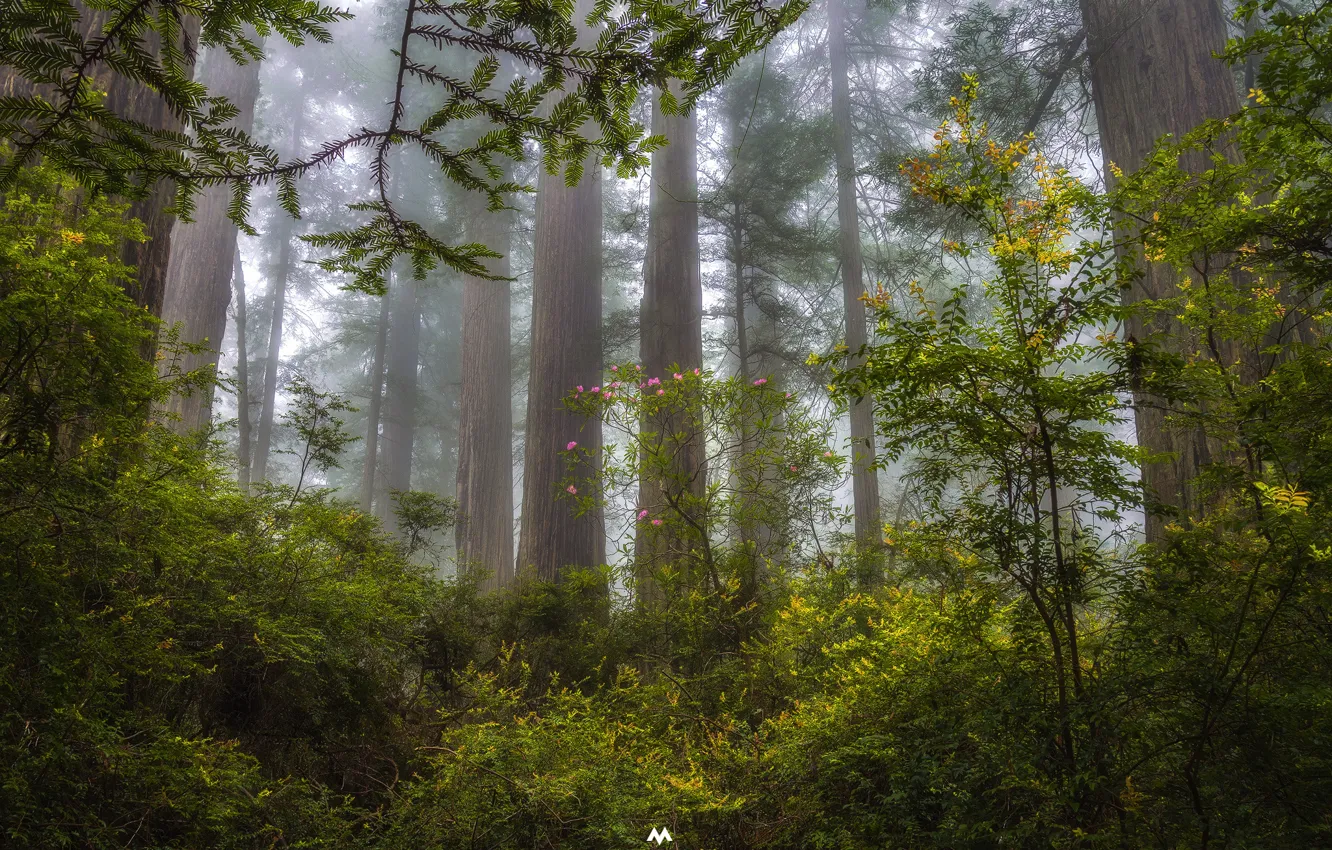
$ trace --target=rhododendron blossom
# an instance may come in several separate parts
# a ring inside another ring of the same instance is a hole
[[[575,441],[571,441],[567,444],[566,449],[567,451],[571,451],[577,447],[578,443]]]
[[[638,514],[638,519],[641,521],[645,519],[648,515],[649,511],[646,509],[642,509]]]
[[[565,489],[568,493],[576,495],[577,493],[577,489],[574,485],[570,485]]]
[[[753,384],[755,386],[759,386],[763,385],[767,383],[767,378],[761,378],[754,381]]]
[[[674,373],[673,378],[678,381],[683,379],[683,377],[681,373]]]
[[[664,389],[658,389],[657,391],[657,395],[659,396],[664,395]]]
[[[652,525],[655,526],[661,526],[662,524],[662,520],[660,519],[653,519],[652,521]]]

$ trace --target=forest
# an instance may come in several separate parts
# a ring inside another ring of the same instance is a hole
[[[0,848],[423,850],[998,850],[1008,848],[1302,850],[1332,846],[1332,334],[1332,3],[1297,0],[347,0],[6,0],[0,3]]]

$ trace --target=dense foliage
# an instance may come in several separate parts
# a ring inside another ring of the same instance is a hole
[[[1235,117],[1162,144],[1147,167],[1102,196],[1045,160],[1034,137],[1000,140],[975,116],[979,84],[968,76],[929,154],[901,166],[916,199],[966,222],[966,241],[946,242],[952,285],[869,295],[878,330],[864,352],[832,351],[834,395],[873,400],[880,437],[923,507],[884,526],[885,557],[870,568],[826,531],[838,514],[832,491],[846,464],[819,412],[763,375],[723,378],[704,369],[649,376],[632,363],[615,364],[600,386],[571,388],[565,405],[613,435],[600,466],[578,441],[548,448],[569,462],[564,497],[578,510],[620,515],[626,568],[583,571],[481,594],[475,575],[439,578],[424,557],[457,506],[427,493],[398,492],[398,536],[317,483],[347,447],[344,399],[299,380],[287,417],[299,482],[240,492],[217,445],[175,436],[154,413],[174,387],[202,379],[176,368],[181,347],[128,298],[117,246],[143,236],[122,205],[88,192],[52,159],[14,172],[0,217],[0,844],[19,847],[627,848],[662,826],[685,848],[1311,848],[1332,844],[1332,358],[1322,297],[1327,271],[1329,10],[1298,14],[1284,6],[1229,56],[1259,62],[1252,98]],[[1128,529],[1144,506],[1132,473],[1141,453],[1120,435],[1145,392],[1171,402],[1171,427],[1201,429],[1215,450],[1203,475],[1207,512],[1170,523],[1165,540],[1141,546]],[[1183,276],[1178,297],[1124,307],[1119,292],[1133,273],[1127,239]],[[1121,336],[1129,308],[1177,315],[1187,344]],[[699,482],[677,460],[687,450],[706,458],[707,481]],[[645,479],[663,495],[649,507],[635,501]],[[658,600],[621,593],[650,584],[664,591]]]

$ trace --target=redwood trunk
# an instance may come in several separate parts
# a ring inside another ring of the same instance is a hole
[[[514,568],[513,520],[513,430],[509,283],[466,276],[463,283],[461,389],[458,442],[457,493],[460,517],[455,533],[458,561],[462,568],[482,573],[484,589],[494,590],[512,583]],[[504,256],[488,262],[488,271],[503,278],[510,275],[511,216],[487,211],[482,196],[472,193],[469,214],[471,240],[485,245]]]
[[[589,387],[600,383],[602,371],[602,254],[603,224],[601,166],[595,155],[587,155],[580,183],[570,188],[561,174],[551,175],[543,168],[539,174],[533,254],[532,343],[525,431],[523,500],[517,572],[558,583],[567,569],[599,567],[605,561],[605,538],[601,512],[595,509],[579,514],[573,497],[559,488],[567,472],[562,450],[573,440],[583,452],[572,484],[580,495],[587,495],[598,483],[602,440],[601,423],[565,411],[562,399],[578,385]],[[576,0],[572,23],[579,31],[576,46],[591,50],[597,37],[584,23],[593,5],[591,0]]]
[[[232,262],[236,252],[237,228],[226,216],[232,193],[227,186],[206,188],[198,198],[193,222],[181,222],[172,233],[162,317],[167,326],[182,323],[182,342],[206,344],[206,352],[185,355],[181,367],[187,371],[203,369],[215,370],[231,297]],[[255,103],[259,89],[259,62],[237,65],[223,49],[210,51],[201,70],[201,82],[214,95],[227,97],[240,111],[230,126],[249,134],[253,128]],[[198,430],[210,422],[214,389],[212,385],[194,390],[189,396],[173,395],[166,410],[181,417],[171,426],[182,433]]]
[[[667,138],[667,146],[653,153],[643,299],[640,316],[640,355],[646,375],[668,380],[673,370],[689,372],[702,366],[702,289],[699,263],[696,112],[683,116],[665,114],[658,99],[653,102],[652,131]],[[656,517],[686,494],[701,498],[704,488],[702,435],[685,410],[677,410],[642,422],[642,434],[653,435],[660,451],[674,460],[664,478],[644,474],[640,482],[639,506]],[[657,534],[652,526],[640,523],[635,549],[640,602],[650,602],[659,595],[650,575],[661,566],[689,561],[700,546],[694,535]],[[706,522],[704,517],[692,517],[697,522]],[[678,516],[671,524],[682,525]]]
[[[261,481],[267,480],[273,429],[278,375],[284,326],[286,291],[290,270],[292,237],[294,228],[293,221],[283,210],[277,209],[273,214],[277,220],[275,234],[277,245],[277,257],[270,275],[270,292],[271,322],[265,367],[264,392],[257,437],[254,477]],[[301,143],[304,110],[302,105],[297,108],[291,131],[290,149],[295,155]]]
[[[360,491],[360,510],[368,515],[373,510],[377,479],[378,446],[384,383],[384,364],[386,355],[390,310],[390,297],[387,293],[380,297],[380,306],[370,376],[370,390],[365,443],[365,453]]]
[[[1093,93],[1108,184],[1113,184],[1110,163],[1127,172],[1138,169],[1163,134],[1181,135],[1208,119],[1224,117],[1238,110],[1239,102],[1230,68],[1213,54],[1224,49],[1226,29],[1221,6],[1212,0],[1083,0],[1082,9],[1087,33]],[[1137,442],[1153,453],[1169,454],[1171,459],[1143,467],[1143,483],[1149,499],[1158,502],[1164,510],[1147,510],[1147,540],[1159,540],[1172,512],[1186,518],[1201,511],[1194,480],[1202,466],[1213,460],[1214,449],[1200,432],[1168,428],[1164,422],[1168,412],[1162,399],[1140,396],[1136,400]],[[1178,276],[1167,265],[1140,263],[1143,274],[1126,294],[1126,302],[1171,297],[1178,293]],[[1188,338],[1176,320],[1165,318],[1145,327],[1135,319],[1127,329],[1137,340],[1156,333],[1169,345],[1185,345]],[[1205,168],[1207,164],[1196,156],[1183,162],[1187,168]]]
[[[410,273],[395,275],[395,287],[388,297],[392,297],[386,378],[387,392],[384,408],[385,424],[383,438],[385,493],[381,499],[380,515],[388,529],[395,530],[397,525],[394,509],[393,491],[410,491],[415,428],[420,332],[420,293],[418,283]]]
[[[585,451],[574,485],[584,495],[595,483],[600,459],[601,429],[599,420],[589,420],[566,411],[561,401],[579,385],[590,387],[599,383],[602,369],[602,198],[600,163],[591,155],[579,185],[567,187],[562,176],[541,172],[538,187],[534,249],[532,347],[526,426],[523,498],[518,571],[531,570],[540,581],[559,581],[565,568],[598,567],[604,560],[604,536],[600,513],[591,511],[575,516],[575,501],[559,488],[567,472],[561,451],[573,440]]]
[[[237,342],[237,399],[238,421],[238,482],[243,493],[250,493],[252,460],[252,435],[250,410],[251,404],[247,334],[248,321],[247,312],[247,297],[243,265],[239,247],[235,247],[233,255],[235,294],[235,315]]]
[[[841,269],[847,344],[851,357],[849,365],[858,366],[864,360],[860,353],[867,342],[862,253],[858,222],[858,209],[845,32],[845,18],[842,0],[828,0],[829,49],[831,70],[833,131],[838,183],[838,213]],[[855,537],[860,547],[877,548],[880,536],[879,489],[874,465],[876,458],[872,403],[867,399],[851,399],[850,424]]]

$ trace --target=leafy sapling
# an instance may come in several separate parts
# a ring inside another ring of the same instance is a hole
[[[345,430],[345,421],[337,414],[356,411],[343,397],[331,392],[319,392],[304,376],[298,375],[287,385],[291,398],[291,407],[283,416],[283,423],[293,431],[297,439],[295,448],[278,450],[282,453],[292,455],[298,458],[298,477],[291,498],[293,503],[302,491],[307,475],[311,469],[324,472],[339,465],[339,458],[345,447],[359,439]]]

